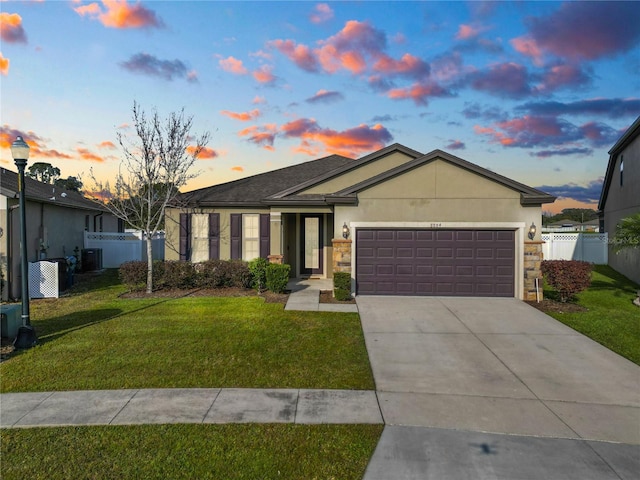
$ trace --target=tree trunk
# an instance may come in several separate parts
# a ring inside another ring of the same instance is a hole
[[[153,289],[153,264],[152,241],[152,234],[147,233],[146,237],[147,257],[148,268],[147,273],[147,293],[152,293]]]

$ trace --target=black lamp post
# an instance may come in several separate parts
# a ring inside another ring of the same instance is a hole
[[[29,278],[26,243],[26,213],[25,190],[25,169],[29,156],[29,147],[22,137],[18,136],[11,146],[11,150],[14,161],[18,169],[18,182],[20,217],[20,231],[21,279],[22,321],[23,325],[19,329],[14,344],[15,348],[29,348],[33,346],[37,343],[37,337],[34,329],[31,325],[29,307]]]

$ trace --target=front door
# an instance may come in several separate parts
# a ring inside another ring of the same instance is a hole
[[[319,275],[323,274],[323,230],[322,226],[323,215],[301,215],[301,274],[308,275]]]

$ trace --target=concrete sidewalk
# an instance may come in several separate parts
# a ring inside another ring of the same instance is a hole
[[[325,304],[319,302],[320,291],[329,291],[333,290],[333,281],[330,279],[311,278],[309,279],[292,279],[289,283],[287,287],[291,292],[284,310],[305,311],[340,312],[353,313],[357,313],[358,309],[356,304]]]
[[[374,391],[283,389],[186,388],[182,389],[145,389],[17,393],[0,394],[0,428],[7,428],[80,425],[114,425],[137,424],[194,423],[282,423],[309,424],[381,424],[383,420]]]

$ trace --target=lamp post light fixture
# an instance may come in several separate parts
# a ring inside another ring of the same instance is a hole
[[[22,325],[19,329],[14,344],[15,348],[29,348],[33,346],[37,343],[37,337],[34,329],[31,325],[30,319],[29,302],[29,279],[26,240],[26,213],[25,190],[25,169],[29,156],[29,147],[22,137],[18,136],[11,146],[12,157],[18,170],[18,184],[20,216],[20,240],[21,274]]]
[[[529,227],[528,234],[528,238],[531,240],[533,240],[536,234],[537,229],[536,225],[532,222],[531,226]]]
[[[342,228],[342,234],[344,239],[348,239],[350,232],[349,228],[346,223],[345,221],[344,224]]]

